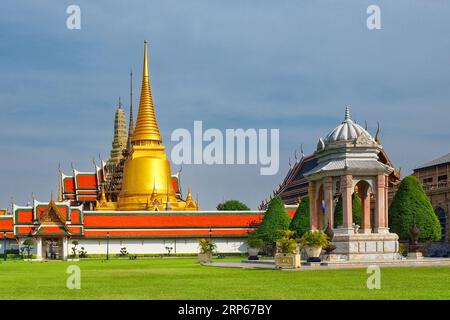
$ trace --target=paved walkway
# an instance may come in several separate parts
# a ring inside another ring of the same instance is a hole
[[[367,268],[368,266],[391,267],[419,267],[442,266],[446,266],[450,267],[450,258],[425,258],[417,260],[409,259],[391,261],[344,261],[332,262],[314,263],[310,264],[303,260],[300,269],[283,269],[286,270],[296,271],[309,270],[319,270],[342,269]],[[243,260],[239,262],[214,262],[207,264],[203,264],[206,266],[249,269],[277,269],[274,260],[261,260],[255,261]]]

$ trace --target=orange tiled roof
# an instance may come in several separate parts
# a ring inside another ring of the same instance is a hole
[[[84,236],[89,237],[98,237],[105,238],[109,234],[110,237],[191,237],[207,237],[211,234],[211,235],[216,237],[225,236],[233,236],[237,237],[242,236],[246,236],[250,232],[255,230],[252,228],[244,228],[242,229],[211,229],[211,232],[209,229],[199,230],[192,229],[188,230],[170,229],[172,230],[85,230]]]
[[[234,214],[230,213],[224,214],[179,214],[175,215],[167,214],[122,214],[118,213],[104,214],[88,214],[84,213],[84,224],[86,228],[140,228],[144,227],[151,228],[187,228],[192,227],[196,228],[223,227],[249,227],[261,223],[262,219],[262,214],[258,213],[250,214]]]

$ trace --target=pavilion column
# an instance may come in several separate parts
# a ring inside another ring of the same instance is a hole
[[[371,233],[370,208],[370,196],[369,187],[365,185],[364,189],[360,190],[359,194],[361,198],[361,205],[362,209],[361,216],[361,221],[360,232],[366,234]]]
[[[63,254],[62,258],[63,260],[67,260],[68,256],[68,237],[63,237],[62,242],[63,250]]]
[[[345,232],[350,234],[353,233],[352,208],[352,203],[353,183],[353,179],[352,175],[346,175],[341,177],[341,191],[343,207],[343,224],[342,228]]]
[[[384,233],[388,232],[386,225],[386,186],[386,180],[384,174],[377,175],[377,184],[376,188],[377,190],[375,198],[375,205],[376,209],[375,216],[375,233]]]
[[[318,228],[316,218],[316,204],[315,185],[315,181],[310,181],[308,185],[308,191],[310,202],[310,230],[317,230]]]
[[[387,176],[385,176],[385,227],[388,228],[389,228],[388,216],[389,204],[389,177]]]
[[[324,180],[324,195],[325,209],[326,225],[329,224],[331,229],[333,229],[334,222],[333,211],[333,181],[332,177],[326,177]]]
[[[319,189],[319,192],[316,191],[317,196],[316,197],[316,204],[315,206],[316,210],[315,215],[316,217],[315,218],[317,230],[322,230],[323,214],[322,203],[323,197],[323,187],[321,187],[322,190]]]
[[[42,255],[43,251],[42,242],[42,238],[40,237],[38,237],[34,240],[36,240],[36,257],[38,260],[42,260],[43,259]]]

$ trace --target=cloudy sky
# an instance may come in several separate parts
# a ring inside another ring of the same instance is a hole
[[[134,106],[138,104],[143,40],[148,38],[151,81],[160,129],[169,154],[171,149],[170,133],[177,128],[193,129],[193,120],[202,120],[204,128],[280,128],[280,170],[276,176],[261,176],[256,165],[224,166],[191,165],[183,167],[183,187],[191,186],[203,209],[212,209],[223,199],[240,199],[254,208],[281,182],[288,168],[288,159],[303,144],[305,153],[312,153],[318,140],[343,120],[345,104],[351,105],[353,118],[360,123],[367,121],[371,132],[375,132],[377,120],[381,125],[381,140],[396,167],[401,167],[404,175],[409,173],[415,166],[449,152],[450,86],[450,4],[445,0],[349,1],[224,1],[215,0],[105,1],[71,0],[35,1],[1,0],[0,9],[0,207],[7,207],[12,196],[19,205],[29,201],[33,192],[40,201],[48,200],[51,191],[56,192],[58,162],[67,174],[72,161],[80,171],[93,170],[92,159],[100,153],[105,160],[109,154],[113,130],[113,118],[119,95],[127,108],[129,104],[129,69],[136,70]],[[366,27],[367,7],[375,3],[381,7],[381,30],[370,30]],[[72,3],[81,7],[81,30],[68,30],[66,9]]]

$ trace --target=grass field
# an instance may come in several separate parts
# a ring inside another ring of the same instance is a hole
[[[37,262],[9,261],[0,263],[0,299],[188,299],[450,299],[450,267],[381,268],[381,290],[370,290],[365,286],[368,276],[365,269],[335,270],[292,271],[237,269],[199,266],[194,258],[166,258],[161,259],[124,260],[116,259],[108,261],[96,260],[86,260],[78,262]],[[81,270],[81,290],[70,290],[66,288],[67,266],[77,264]]]

